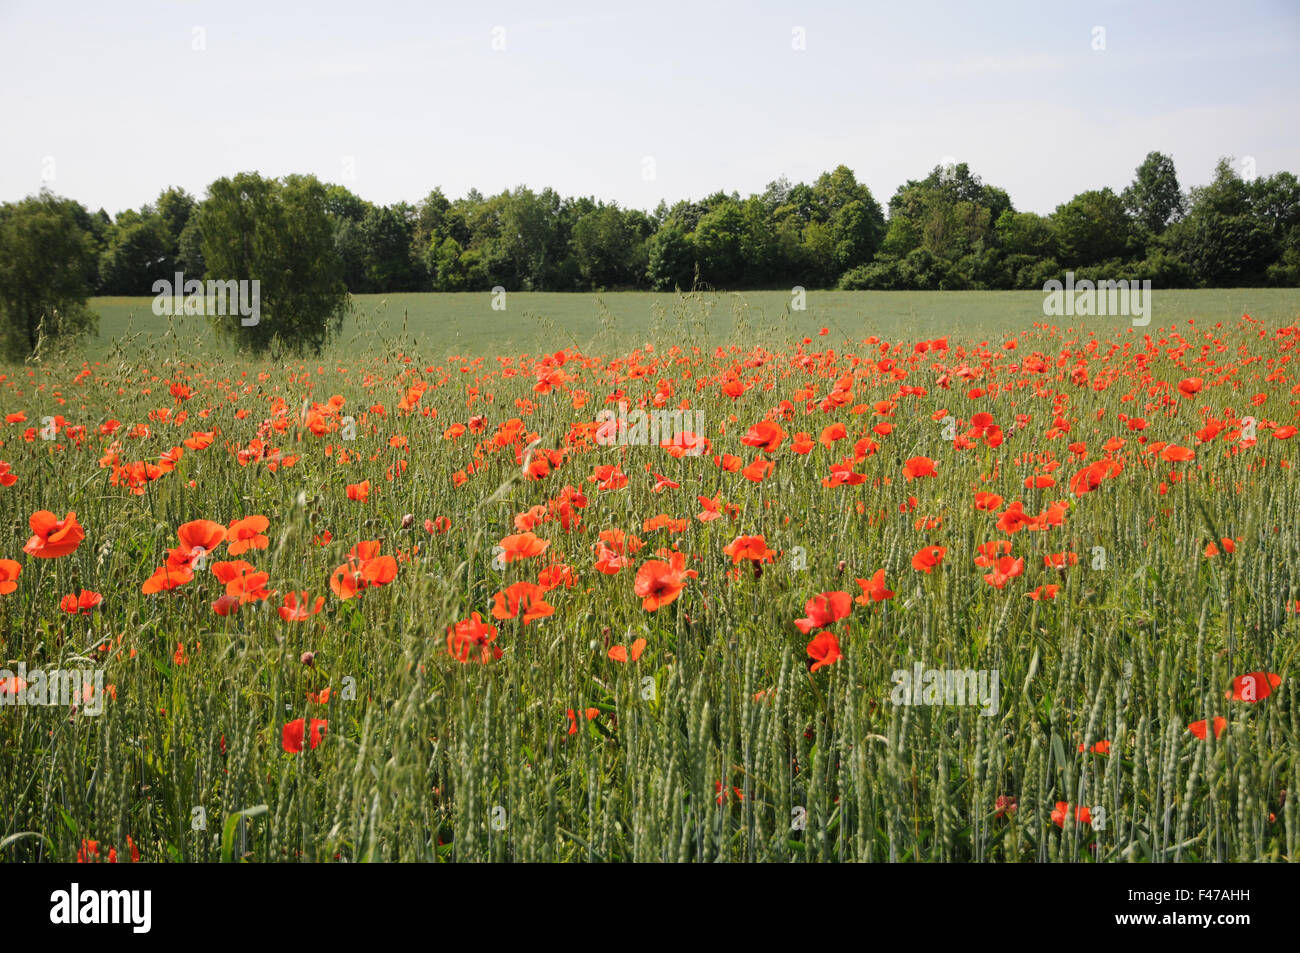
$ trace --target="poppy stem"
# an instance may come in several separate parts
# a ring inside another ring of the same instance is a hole
[[[829,714],[828,705],[812,673],[808,671],[807,676],[811,686],[818,702],[824,712]]]

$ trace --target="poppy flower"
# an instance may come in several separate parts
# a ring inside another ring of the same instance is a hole
[[[540,571],[538,575],[538,584],[544,591],[548,592],[561,586],[572,589],[577,583],[577,578],[574,573],[573,567],[565,563],[555,563]]]
[[[316,597],[315,604],[311,604],[309,593],[305,591],[299,592],[290,591],[285,594],[282,605],[276,610],[283,621],[303,621],[321,612],[325,601],[323,596]]]
[[[347,562],[337,567],[331,575],[329,583],[332,591],[343,601],[350,600],[367,588],[386,585],[396,578],[398,568],[396,560],[393,556],[379,554],[380,545],[379,541],[362,541],[353,546],[347,554]]]
[[[25,690],[28,684],[26,680],[15,675],[8,678],[4,678],[0,679],[0,696],[7,695],[17,696]]]
[[[928,574],[941,563],[947,551],[946,547],[934,546],[928,546],[921,549],[912,557],[911,564],[914,569]]]
[[[1025,594],[1027,597],[1036,600],[1050,600],[1055,599],[1061,587],[1056,584],[1044,584]]]
[[[761,535],[739,536],[723,548],[723,552],[732,558],[733,565],[738,564],[743,560],[748,559],[755,563],[772,562],[777,554],[767,547],[765,536]]]
[[[568,735],[574,735],[578,733],[578,727],[576,715],[574,709],[569,709],[565,711],[570,723],[568,731]],[[587,720],[593,720],[599,717],[600,712],[598,708],[593,707],[589,707],[584,710],[584,715]]]
[[[657,473],[652,474],[655,481],[653,492],[659,493],[666,489],[675,489],[680,488],[681,484],[669,478]]]
[[[821,668],[836,663],[842,656],[837,637],[831,631],[822,631],[807,645],[806,650],[809,657],[816,660],[809,670],[815,672]]]
[[[141,590],[143,594],[152,594],[173,589],[190,582],[193,578],[193,573],[188,566],[171,567],[165,566],[156,569],[153,575],[142,585]]]
[[[639,660],[647,644],[647,639],[639,638],[632,642],[630,646],[618,645],[613,646],[608,650],[607,655],[611,660],[623,663],[630,661],[635,662]]]
[[[57,558],[74,552],[85,537],[84,530],[77,521],[75,512],[69,512],[62,520],[44,509],[33,514],[28,521],[33,534],[24,547],[24,552],[36,558]]]
[[[909,483],[916,477],[937,477],[936,461],[924,456],[916,456],[908,459],[903,466],[903,473]]]
[[[738,787],[732,786],[729,792],[725,789],[721,781],[715,781],[715,791],[717,792],[716,803],[720,805],[724,804],[730,797],[734,797],[738,801],[743,801],[743,791]]]
[[[741,438],[741,444],[757,448],[768,453],[774,453],[786,438],[786,433],[778,423],[770,420],[763,420],[751,427]]]
[[[976,550],[978,554],[973,561],[976,566],[987,568],[994,566],[999,557],[1010,554],[1012,546],[1011,540],[998,540],[983,543],[977,546]]]
[[[228,546],[227,551],[230,556],[238,556],[252,549],[268,549],[269,539],[264,534],[269,526],[269,519],[261,515],[254,515],[235,520],[231,523],[227,533]],[[331,537],[326,530],[326,543]]]
[[[10,559],[0,559],[0,595],[11,593],[15,591],[17,587],[16,581],[22,570],[22,566],[17,561]]]
[[[1188,731],[1202,741],[1206,740],[1207,734],[1207,720],[1200,720],[1188,724]],[[1227,724],[1226,718],[1216,716],[1213,720],[1214,736],[1216,739],[1221,735]]]
[[[1093,753],[1105,755],[1110,753],[1112,743],[1108,740],[1101,740],[1092,745],[1088,750]],[[1078,746],[1078,752],[1085,752],[1085,746],[1081,742]]]
[[[474,661],[484,664],[502,657],[503,653],[500,647],[493,644],[498,634],[497,627],[483,622],[480,613],[473,612],[470,619],[458,621],[447,629],[447,643],[448,653],[454,658],[464,664]]]
[[[94,609],[100,606],[103,601],[103,596],[99,593],[82,589],[78,596],[70,594],[63,596],[60,602],[60,608],[70,614],[90,615]]]
[[[359,483],[346,485],[346,495],[349,500],[360,502],[368,502],[371,489],[370,481],[366,480]]]
[[[522,614],[524,624],[553,615],[555,609],[544,600],[546,591],[536,584],[524,581],[515,583],[495,595],[492,617],[503,620],[518,618]]]
[[[1074,825],[1092,823],[1091,813],[1089,807],[1075,807],[1072,813],[1069,803],[1064,801],[1058,801],[1051,813],[1051,821],[1064,830],[1065,822],[1073,816]]]
[[[272,594],[264,587],[269,580],[269,574],[258,570],[250,564],[242,560],[216,562],[212,567],[212,574],[226,586],[226,595],[238,598],[242,604],[267,598]]]
[[[508,563],[536,556],[545,551],[550,544],[549,540],[541,539],[530,531],[504,537],[499,544],[503,550],[502,561]]]
[[[843,423],[838,422],[823,428],[819,436],[818,441],[825,447],[829,449],[833,443],[847,437],[847,429]]]
[[[852,598],[849,593],[842,591],[828,591],[812,597],[805,603],[805,617],[794,620],[794,623],[805,636],[816,629],[825,627],[849,615],[852,610]]]
[[[1232,684],[1232,688],[1225,693],[1225,698],[1232,700],[1252,703],[1267,698],[1282,682],[1281,676],[1275,673],[1261,671],[1257,671],[1235,677]]]
[[[215,614],[224,617],[228,616],[238,610],[242,603],[239,595],[223,594],[211,603],[211,607]]]
[[[703,496],[697,496],[697,500],[704,509],[695,517],[699,520],[706,523],[722,517],[721,506],[722,506],[720,497],[713,499]]]
[[[673,602],[679,597],[686,584],[686,576],[682,569],[670,563],[659,560],[646,561],[638,570],[634,582],[634,593],[641,598],[644,611],[656,611],[660,608]]]
[[[885,601],[894,597],[895,593],[885,587],[885,568],[876,571],[870,579],[855,579],[855,581],[864,592],[853,601],[861,605],[867,605],[873,602]]]
[[[205,519],[201,519],[182,524],[178,529],[177,534],[181,545],[169,551],[168,565],[174,567],[184,566],[193,568],[226,539],[227,532],[225,527],[219,523]]]
[[[984,580],[998,589],[1003,589],[1008,581],[1023,574],[1024,568],[1024,561],[1023,557],[1013,559],[1010,555],[998,558],[992,572],[984,575]]]
[[[284,724],[282,731],[282,746],[285,752],[294,754],[303,752],[305,734],[307,734],[307,724],[305,718],[299,718]],[[328,720],[312,718],[310,722],[310,748],[314,750],[319,744],[327,729]]]

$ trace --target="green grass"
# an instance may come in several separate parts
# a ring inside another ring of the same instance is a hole
[[[8,667],[94,667],[117,692],[97,717],[56,707],[0,707],[0,859],[72,860],[88,839],[124,854],[128,835],[146,860],[365,860],[1160,861],[1295,860],[1300,843],[1300,784],[1300,708],[1295,703],[1300,551],[1299,439],[1276,439],[1269,424],[1295,424],[1294,372],[1296,291],[1167,293],[1146,330],[1096,318],[1079,333],[1041,329],[1040,295],[812,294],[808,313],[786,318],[783,294],[706,298],[605,295],[612,328],[592,296],[509,295],[507,313],[491,312],[487,295],[363,300],[363,319],[325,359],[274,365],[225,355],[178,326],[169,338],[136,318],[141,337],[83,375],[78,363],[0,368],[0,411],[29,417],[0,427],[0,457],[19,479],[0,491],[0,556],[22,564],[15,591],[0,596],[0,654]],[[222,618],[210,608],[224,588],[208,571],[170,593],[140,591],[190,519],[229,521],[256,513],[269,517],[268,548],[243,554],[280,594]],[[601,447],[565,438],[620,389],[635,404],[664,382],[704,415],[711,452],[676,460],[658,447]],[[1001,699],[993,718],[970,707],[893,705],[893,671],[926,667],[998,671]],[[807,600],[883,570],[893,595],[832,624],[844,657],[815,673],[799,628]],[[716,466],[713,455],[763,456],[740,437],[773,415],[790,435],[844,423],[846,439],[798,455],[785,440],[762,483]],[[493,548],[529,509],[556,500],[566,484],[586,492],[580,526],[538,523],[547,552],[497,568]],[[555,614],[537,622],[491,618],[495,594],[556,560],[572,565],[577,583],[547,594]],[[353,544],[365,539],[403,558],[394,581],[344,601],[327,584]],[[658,548],[676,546],[696,573],[675,602],[647,612],[633,577]],[[44,560],[23,555],[29,514],[75,510],[87,537],[71,555]],[[217,434],[136,495],[114,482],[104,456],[153,461],[198,429]],[[447,653],[446,627],[475,611],[499,628],[500,660],[463,665]],[[594,569],[596,534],[617,528],[646,544],[616,576]],[[1007,540],[1025,572],[997,590],[974,563],[979,543]],[[959,449],[942,437],[942,410],[965,432],[975,412],[991,412],[1006,442]],[[1014,499],[1031,515],[1068,500],[1063,525],[1003,533],[995,521]],[[1248,412],[1260,421],[1257,444],[1230,452],[1227,433],[1200,444],[1194,433],[1216,417],[1233,429]],[[299,717],[329,720],[320,747],[291,755],[280,745],[283,724]],[[1280,674],[1281,687],[1254,705],[1224,698],[1234,677],[1253,670]],[[543,448],[574,450],[542,480],[524,480],[517,458],[535,435]],[[758,572],[722,552],[737,535],[762,534],[777,557]],[[1091,493],[1071,494],[1069,478],[1109,452],[1125,466]],[[283,622],[274,610],[291,589],[326,597],[324,611],[304,622]],[[866,437],[880,448],[853,465],[862,483],[828,488],[822,481]],[[305,397],[321,406],[335,393],[347,400],[316,437],[297,418]],[[565,349],[564,381],[541,393],[531,354]],[[83,441],[23,437],[55,413],[90,430]],[[258,437],[299,459],[278,470],[236,457]],[[92,617],[61,613],[59,597],[85,588],[105,596]],[[99,301],[106,338],[126,331],[127,304]],[[1138,438],[1194,448],[1195,462],[1164,462]],[[1057,801],[1093,808],[1093,825],[1054,824]],[[938,477],[905,480],[903,462],[920,454],[937,460]],[[948,548],[933,574],[912,569],[912,555],[929,544]],[[620,463],[628,486],[599,490],[595,467]],[[734,512],[700,522],[698,496],[719,496]],[[1223,716],[1223,736],[1197,741],[1188,723]],[[639,662],[618,664],[608,648],[646,638]],[[1057,487],[1026,490],[1023,480],[1056,464]],[[911,343],[947,334],[953,350],[917,355]],[[981,376],[944,390],[939,374],[965,365]],[[430,384],[412,414],[397,405],[415,380]],[[444,430],[482,415],[486,429],[447,440]],[[846,377],[853,397],[824,411],[819,404]],[[683,531],[643,528],[657,513],[687,521]],[[1006,497],[994,513],[973,508],[980,489]],[[1235,537],[1233,554],[1203,555],[1207,541]],[[1078,553],[1064,572],[1044,567],[1044,555]],[[369,503],[348,499],[347,484],[371,482]],[[1187,399],[1174,386],[1200,375],[1206,388]],[[1062,587],[1051,602],[1025,597],[1047,583]],[[1164,342],[1139,364],[1144,332]],[[94,430],[108,416],[124,425],[111,437]],[[1042,374],[1022,366],[1037,351],[1048,360]],[[747,386],[736,398],[721,389],[734,375]],[[998,797],[1016,797],[1016,811],[998,816]],[[342,415],[354,417],[356,440],[344,440]],[[682,484],[655,493],[656,473]],[[1082,357],[1089,384],[1069,379]],[[1079,751],[1104,738],[1110,755]],[[886,356],[870,334],[900,345]],[[1132,431],[1120,413],[1148,421]],[[423,523],[448,517],[445,534]]]

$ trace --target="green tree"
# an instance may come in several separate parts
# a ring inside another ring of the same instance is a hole
[[[1275,237],[1275,223],[1255,209],[1253,186],[1242,180],[1229,159],[1220,159],[1210,184],[1190,190],[1190,208],[1186,217],[1167,230],[1163,244],[1188,270],[1197,286],[1240,286],[1267,283],[1269,266],[1277,260],[1279,251]]]
[[[678,224],[667,222],[648,240],[647,277],[652,288],[659,291],[682,290],[690,291],[693,287],[696,258],[694,240]]]
[[[363,249],[363,269],[367,290],[377,293],[409,292],[420,290],[423,279],[423,267],[412,255],[416,227],[414,210],[403,203],[394,206],[372,207],[367,210],[357,227]]]
[[[99,287],[106,295],[139,295],[150,293],[153,283],[160,278],[173,279],[175,270],[175,259],[170,252],[166,231],[156,216],[142,217],[132,211],[119,216],[107,246],[100,256],[98,265]]]
[[[615,204],[587,211],[573,225],[571,243],[577,268],[586,287],[599,289],[630,285],[635,282],[637,257],[642,241],[633,220],[625,216]]]
[[[1017,212],[1007,209],[996,221],[995,230],[999,244],[1008,255],[1033,256],[1039,258],[1053,258],[1057,255],[1056,237],[1049,219],[1032,212]]]
[[[282,180],[268,179],[250,172],[214,181],[198,211],[207,279],[260,281],[260,322],[245,327],[238,316],[209,316],[220,336],[254,352],[265,352],[277,344],[296,353],[318,352],[340,327],[347,302],[327,204],[327,190],[314,176],[289,176]]]
[[[738,203],[726,197],[700,218],[694,236],[702,277],[711,284],[721,287],[735,287],[744,273],[744,244],[746,226],[745,217]]]
[[[12,356],[33,354],[44,339],[67,342],[95,330],[98,317],[85,306],[94,285],[96,266],[94,238],[88,228],[89,216],[79,204],[44,191],[19,202],[0,205],[0,333],[5,351]]]
[[[1173,160],[1161,152],[1149,152],[1142,164],[1137,168],[1134,181],[1123,192],[1121,197],[1125,208],[1141,228],[1154,235],[1160,235],[1171,222],[1180,217],[1185,211],[1185,200],[1179,185]]]
[[[1082,192],[1069,202],[1057,207],[1052,218],[1062,259],[1066,267],[1075,268],[1093,266],[1109,260],[1122,258],[1128,253],[1131,234],[1130,222],[1121,199],[1109,188]]]

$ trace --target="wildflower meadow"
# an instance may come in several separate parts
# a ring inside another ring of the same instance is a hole
[[[676,295],[667,320],[605,347],[495,348],[403,332],[313,358],[248,359],[180,347],[0,367],[0,791],[3,861],[1282,861],[1300,850],[1300,710],[1294,697],[1300,602],[1300,490],[1296,483],[1299,327],[1271,318],[1153,320],[1046,318],[966,331],[914,321],[876,329],[869,313],[802,335],[769,323],[717,342],[694,332],[701,296]]]

